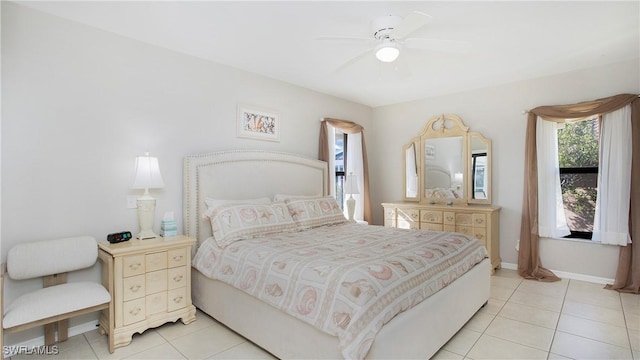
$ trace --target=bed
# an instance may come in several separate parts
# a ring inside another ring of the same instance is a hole
[[[490,264],[485,258],[441,289],[414,306],[388,319],[364,347],[352,346],[350,352],[345,352],[344,338],[322,330],[297,316],[291,315],[257,297],[226,282],[212,279],[194,266],[192,270],[192,298],[195,306],[280,359],[312,358],[317,359],[358,358],[430,358],[488,301]],[[234,200],[270,198],[277,194],[287,194],[314,197],[326,196],[329,182],[326,163],[297,155],[265,151],[238,150],[186,156],[184,160],[184,224],[186,234],[198,239],[194,254],[194,262],[212,240],[211,223],[202,216],[208,211],[205,199],[227,199]],[[353,226],[360,226],[363,232],[406,230],[347,223],[335,225],[353,232]],[[287,232],[284,236],[293,236],[296,232]],[[247,244],[244,240],[233,244]]]

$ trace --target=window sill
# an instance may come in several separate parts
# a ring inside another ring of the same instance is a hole
[[[564,241],[576,242],[594,244],[602,244],[599,242],[597,242],[590,239],[574,238],[558,238],[546,237],[542,237],[545,239],[555,240]]]

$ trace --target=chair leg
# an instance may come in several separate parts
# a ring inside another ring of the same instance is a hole
[[[68,319],[64,319],[57,322],[58,342],[62,342],[67,340],[68,338],[68,329],[69,321]]]
[[[45,346],[49,346],[54,344],[55,342],[55,328],[56,323],[52,323],[44,325],[45,335]]]

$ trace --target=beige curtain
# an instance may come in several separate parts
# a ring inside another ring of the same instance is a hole
[[[321,127],[319,143],[319,159],[328,162],[329,153],[328,144],[328,132],[327,123],[347,134],[356,134],[360,133],[362,136],[363,171],[364,174],[363,179],[364,187],[362,195],[364,200],[363,203],[363,217],[365,221],[372,223],[371,208],[370,204],[369,189],[368,167],[368,163],[365,143],[364,128],[356,123],[350,121],[344,120],[325,118],[321,123]]]
[[[629,104],[632,105],[631,120],[632,124],[634,155],[632,159],[631,192],[631,199],[629,219],[631,239],[640,239],[640,156],[636,156],[639,151],[635,148],[640,142],[640,100],[636,94],[621,94],[612,97],[570,105],[542,106],[529,111],[525,145],[525,162],[523,203],[518,260],[518,273],[525,278],[543,281],[555,281],[560,280],[554,273],[542,266],[539,253],[538,216],[538,197],[536,135],[536,120],[538,116],[549,121],[563,121],[567,119],[580,119],[592,116],[605,114],[619,109]],[[638,293],[640,289],[640,244],[631,244],[620,248],[619,262],[615,282],[610,288],[625,291]]]

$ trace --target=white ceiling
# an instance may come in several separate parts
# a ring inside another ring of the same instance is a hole
[[[137,1],[56,1],[20,2],[20,4],[135,39],[347,99],[373,107],[533,78],[632,59],[640,57],[640,1],[613,2],[551,1],[546,2],[496,1],[422,1],[418,2],[392,1],[314,1],[273,2],[269,1]],[[415,10],[430,14],[434,19],[411,36],[466,41],[471,45],[471,51],[465,55],[403,50],[396,65],[382,65],[372,55],[338,71],[343,64],[368,48],[368,44],[320,41],[319,36],[371,36],[370,23],[372,19],[385,15],[405,16]]]

